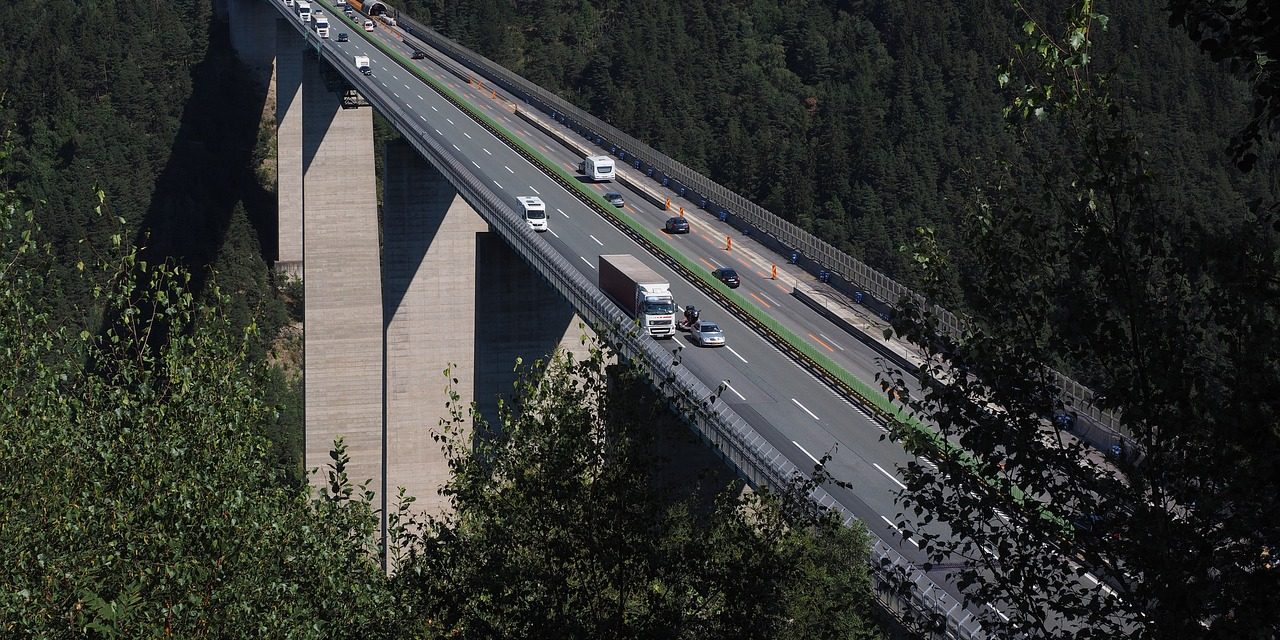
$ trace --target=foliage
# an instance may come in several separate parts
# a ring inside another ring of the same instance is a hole
[[[262,429],[275,412],[258,391],[263,372],[247,358],[253,324],[241,335],[216,308],[198,302],[185,286],[189,278],[180,268],[146,263],[116,235],[114,257],[101,265],[94,301],[112,321],[105,327],[55,322],[43,295],[42,259],[53,251],[33,223],[35,212],[23,213],[11,193],[1,200],[0,349],[8,363],[0,373],[0,473],[7,489],[0,496],[0,540],[7,567],[0,581],[0,627],[6,637],[387,637],[397,630],[404,616],[381,569],[367,552],[378,522],[365,502],[346,500],[313,501],[303,489],[284,484],[270,463]],[[224,307],[227,300],[213,287],[210,299]]]
[[[964,561],[959,574],[972,598],[1001,608],[1009,620],[990,615],[988,626],[1033,637],[1059,637],[1068,628],[1074,637],[1272,638],[1280,631],[1275,618],[1280,574],[1273,557],[1280,540],[1280,479],[1274,464],[1280,445],[1277,321],[1280,317],[1280,230],[1273,210],[1225,201],[1210,215],[1187,208],[1154,162],[1121,89],[1091,68],[1089,54],[1106,20],[1086,2],[1064,15],[1027,15],[1025,43],[1000,77],[1010,90],[1010,116],[1020,151],[995,167],[987,186],[974,194],[964,230],[975,258],[970,276],[984,313],[963,336],[942,336],[925,308],[907,304],[895,330],[928,350],[931,359],[907,405],[974,454],[981,475],[1020,487],[1061,520],[1002,513],[1001,492],[944,457],[935,470],[911,464],[903,501],[919,518],[907,516],[901,526],[927,531],[929,518],[945,523],[954,537],[924,535],[935,562]],[[1117,459],[1104,459],[1075,440],[1066,424],[1048,419],[1072,408],[1061,406],[1041,362],[1087,362],[1098,375],[1099,402],[1121,412],[1132,437]],[[1075,142],[1066,150],[1043,143],[1054,137]],[[904,398],[916,387],[898,378],[895,383]]]
[[[803,497],[766,494],[737,498],[738,485],[715,500],[714,507],[703,511],[688,501],[688,479],[673,496],[655,489],[666,474],[690,472],[658,464],[657,441],[639,427],[684,430],[636,374],[625,367],[606,368],[603,351],[596,350],[581,362],[562,353],[532,367],[519,379],[515,401],[500,406],[498,424],[489,426],[454,401],[440,437],[453,474],[444,491],[452,503],[452,514],[426,519],[419,533],[399,542],[403,553],[400,573],[424,599],[423,609],[433,612],[432,635],[471,637],[604,637],[756,638],[875,637],[879,634],[867,618],[871,597],[866,565],[866,536],[861,530],[843,527],[824,512],[797,508]],[[478,420],[474,437],[466,426]]]

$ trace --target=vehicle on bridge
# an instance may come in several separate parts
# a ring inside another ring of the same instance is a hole
[[[295,13],[304,23],[310,21],[311,17],[311,4],[305,0],[298,0],[295,7]]]
[[[363,23],[363,28],[366,32],[370,32],[374,31],[375,24],[372,20],[366,19]]]
[[[615,176],[615,166],[613,160],[607,156],[599,155],[601,156],[587,156],[582,163],[579,164],[579,170],[586,175],[587,179],[593,182],[612,181]]]
[[[668,234],[686,234],[690,232],[690,226],[687,220],[682,217],[674,216],[676,217],[671,217],[666,220],[664,228]]]
[[[602,292],[631,317],[639,321],[641,328],[654,338],[669,338],[675,336],[675,304],[671,294],[669,282],[634,256],[628,254],[598,255],[599,286]]]
[[[604,199],[614,206],[620,208],[624,206],[625,202],[621,193],[615,192],[608,192],[603,195]]]
[[[722,267],[715,269],[712,273],[713,277],[719,280],[730,288],[737,288],[740,284],[740,277],[736,270],[730,267]]]
[[[312,23],[312,28],[320,38],[328,38],[330,33],[330,28],[328,18],[322,14],[318,12],[313,14]]]
[[[521,196],[517,198],[523,210],[523,218],[535,232],[544,232],[548,230],[548,220],[544,203],[539,197],[533,196]]]
[[[346,32],[339,32],[336,37],[337,42],[349,42],[349,37]]]
[[[369,56],[354,56],[354,64],[359,72],[366,76],[372,76]]]
[[[725,335],[720,327],[715,323],[704,320],[700,320],[692,325],[690,329],[690,335],[692,339],[698,346],[703,347],[725,346],[726,342]]]

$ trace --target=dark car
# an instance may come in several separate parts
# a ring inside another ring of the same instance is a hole
[[[417,60],[426,58],[426,54],[423,51],[415,49],[411,55],[411,59]]]
[[[349,38],[348,34],[344,32],[337,33],[337,42],[348,42]]]
[[[604,194],[604,199],[614,206],[620,208],[624,206],[624,200],[622,194],[615,192],[609,192]]]
[[[665,231],[670,234],[686,234],[690,232],[690,226],[687,220],[681,217],[670,217],[665,223]]]
[[[738,274],[735,269],[728,267],[721,267],[713,271],[712,275],[729,287],[736,288],[740,285],[740,279]]]

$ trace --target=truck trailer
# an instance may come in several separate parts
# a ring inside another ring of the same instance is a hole
[[[369,56],[354,56],[354,64],[359,72],[366,76],[372,76]]]
[[[669,338],[675,336],[675,304],[671,295],[669,282],[634,256],[628,254],[598,255],[599,286],[602,292],[631,317],[639,321],[641,328],[654,338]]]
[[[613,160],[607,156],[602,155],[598,156],[587,156],[581,165],[582,171],[588,179],[594,182],[609,181],[613,180],[615,176],[615,166]]]

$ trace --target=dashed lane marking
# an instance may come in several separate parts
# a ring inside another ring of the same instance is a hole
[[[493,180],[494,184],[498,186],[498,188],[503,189],[502,185],[495,180]]]
[[[529,187],[535,194],[540,195],[540,191],[539,191],[534,187],[531,184]]]
[[[904,490],[908,489],[905,484],[904,484],[893,475],[876,463],[873,463],[873,466],[883,474],[890,479],[901,488]]]
[[[468,138],[468,139],[472,139],[472,136],[468,133],[464,131],[464,136]]]
[[[558,212],[567,219],[571,217],[560,209],[558,208],[555,210]]]
[[[768,303],[762,298],[753,292],[749,292],[747,293],[759,303],[766,308],[770,308],[773,306]]]
[[[492,156],[493,154],[486,148],[482,148],[483,151],[487,154]]]
[[[580,256],[580,259],[590,267],[593,269],[596,269],[595,265],[594,265],[584,257]]]
[[[737,352],[733,348],[726,345],[725,348],[732,353],[737,357],[744,363],[748,363],[748,361]]]
[[[726,388],[727,388],[740,398],[741,400],[746,401],[746,398],[739,392],[730,384],[726,381],[724,384]]]
[[[818,335],[825,340],[830,344],[841,351],[845,351],[845,349],[824,334],[820,333]]]
[[[794,440],[792,440],[793,445],[794,445],[803,453],[812,460],[816,464],[820,464],[819,460],[816,458],[797,442]]]
[[[824,341],[820,339],[812,333],[808,333],[809,337],[816,342],[834,354],[834,349]]]
[[[803,410],[815,420],[820,420],[820,418],[801,403],[796,399],[792,397],[792,402],[796,405]]]
[[[508,166],[504,165],[504,167],[509,173],[514,174],[514,171]]]
[[[455,150],[460,152],[460,148],[455,144],[451,145]]]
[[[590,235],[588,236],[600,246],[604,247],[604,244],[593,235],[588,234]]]

